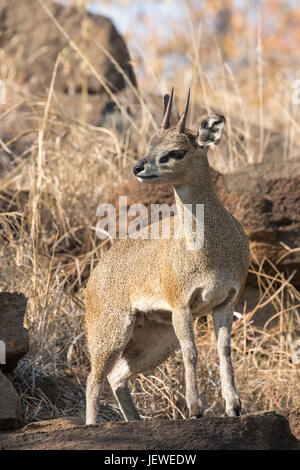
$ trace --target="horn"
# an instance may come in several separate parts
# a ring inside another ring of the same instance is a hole
[[[179,133],[183,133],[185,129],[186,120],[188,112],[190,97],[190,89],[189,87],[188,93],[185,104],[184,110],[177,125],[177,129]]]
[[[161,129],[168,129],[170,126],[170,120],[172,103],[173,101],[174,87],[172,87],[171,96],[165,95],[164,100],[165,107],[165,111],[163,121],[161,125]]]
[[[167,107],[170,97],[170,95],[169,94],[165,94],[163,99],[164,101],[164,116],[167,108]]]

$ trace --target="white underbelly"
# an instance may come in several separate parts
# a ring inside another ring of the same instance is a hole
[[[133,302],[132,306],[134,310],[142,313],[150,320],[162,323],[171,324],[172,322],[172,310],[169,304],[165,300],[161,298],[151,297],[142,297],[137,299]],[[207,304],[203,302],[197,302],[192,310],[193,316],[197,317],[208,314],[212,308],[210,304]]]
[[[172,312],[168,303],[164,299],[160,297],[149,296],[140,297],[135,300],[132,304],[133,310],[141,312],[150,320],[170,324],[172,321]]]

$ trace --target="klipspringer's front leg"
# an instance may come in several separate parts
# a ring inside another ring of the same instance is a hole
[[[203,416],[204,412],[204,407],[199,395],[197,385],[197,356],[198,356],[194,338],[192,313],[188,310],[178,310],[173,312],[172,319],[175,332],[180,344],[182,352],[185,370],[186,396],[186,400],[190,418],[195,418]]]
[[[229,304],[214,308],[213,311],[213,320],[217,343],[217,347],[220,363],[220,372],[222,391],[222,395],[226,403],[226,413],[230,416],[237,416],[241,415],[241,402],[235,387],[234,372],[231,357],[231,330],[234,306]]]

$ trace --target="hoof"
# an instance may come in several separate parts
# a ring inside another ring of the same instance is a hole
[[[189,418],[192,419],[196,419],[200,418],[204,416],[204,407],[197,403],[196,403],[192,405],[189,411]]]
[[[241,402],[239,398],[238,399],[237,398],[231,407],[226,410],[227,415],[232,417],[236,417],[241,416],[242,412]]]

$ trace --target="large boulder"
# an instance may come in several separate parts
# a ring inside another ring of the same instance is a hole
[[[23,411],[21,402],[20,398],[17,393],[9,379],[0,371],[0,430],[7,429],[16,428],[21,426],[23,422]]]
[[[0,6],[0,46],[8,57],[18,57],[18,61],[14,59],[15,77],[19,84],[26,83],[32,91],[38,91],[43,92],[49,88],[57,56],[61,52],[61,60],[62,66],[59,67],[55,87],[58,92],[74,93],[79,92],[83,88],[92,93],[104,93],[102,85],[70,45],[67,39],[47,14],[38,1],[34,0],[2,0]],[[44,4],[62,27],[67,35],[72,39],[99,74],[114,92],[119,91],[125,88],[126,82],[118,67],[122,69],[132,83],[136,86],[136,79],[130,61],[129,52],[123,39],[109,19],[103,16],[89,14],[83,10],[64,6],[49,0],[44,0]]]
[[[77,418],[64,418],[31,424],[16,433],[0,434],[0,445],[2,449],[9,450],[17,449],[21,450],[68,450],[73,449],[80,450],[131,450],[174,451],[187,450],[191,451],[208,450],[299,450],[299,442],[292,433],[287,418],[273,412],[267,412],[242,416],[238,418],[228,417],[205,417],[198,420],[180,420],[176,421],[160,420],[151,420],[132,422],[112,422],[90,426],[83,426]],[[170,455],[152,455],[153,464],[160,462],[160,457],[169,459],[172,463],[176,463],[175,457]],[[179,456],[178,464],[183,464],[184,456]],[[113,454],[110,454],[110,463],[114,463]],[[147,457],[147,464],[152,462],[149,454],[149,463]],[[189,454],[188,458],[194,456]]]
[[[300,193],[300,158],[289,160],[277,164],[271,161],[250,165],[239,171],[228,175],[223,175],[219,178],[222,185],[219,189],[219,194],[224,204],[242,224],[249,237],[253,264],[258,265],[267,259],[277,266],[279,270],[289,276],[294,270],[295,272],[291,282],[298,287],[300,286],[300,213],[299,209]]]
[[[1,364],[0,366],[3,371],[8,372],[12,371],[16,366],[18,361],[28,352],[29,346],[29,336],[27,331],[24,327],[23,324],[27,301],[24,295],[16,293],[0,292],[0,341],[5,344],[6,356],[5,364]]]

